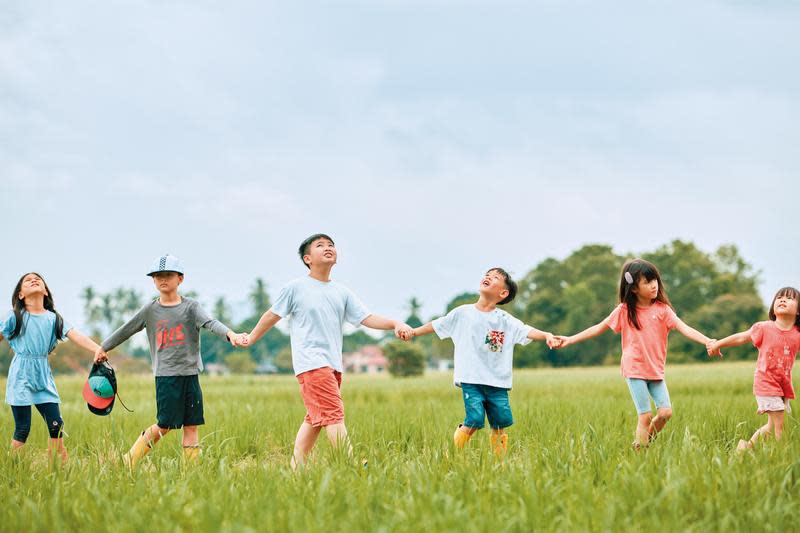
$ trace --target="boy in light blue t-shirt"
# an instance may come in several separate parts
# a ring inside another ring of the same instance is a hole
[[[333,240],[325,234],[315,234],[304,240],[299,247],[300,258],[309,270],[309,275],[293,281],[284,287],[270,310],[266,311],[244,342],[255,342],[284,317],[288,317],[290,322],[292,362],[306,410],[306,416],[297,433],[291,465],[294,469],[303,464],[314,446],[321,429],[325,428],[331,444],[336,447],[347,443],[347,432],[344,420],[344,408],[340,392],[343,368],[342,358],[343,326],[345,322],[356,326],[361,325],[374,329],[394,330],[397,337],[409,337],[412,329],[406,324],[371,313],[350,289],[330,279],[331,271],[337,260],[337,252]]]

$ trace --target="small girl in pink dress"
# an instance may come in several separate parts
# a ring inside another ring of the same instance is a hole
[[[790,410],[789,401],[795,397],[792,384],[791,373],[800,344],[800,311],[797,304],[800,299],[800,291],[792,287],[784,287],[776,293],[769,311],[770,320],[755,323],[750,329],[707,344],[709,356],[719,354],[721,348],[741,345],[752,342],[759,351],[754,378],[753,392],[756,398],[759,414],[768,414],[768,422],[756,431],[749,441],[740,440],[737,449],[741,451],[752,447],[760,437],[765,437],[774,432],[776,440],[781,439],[784,423],[784,412]]]

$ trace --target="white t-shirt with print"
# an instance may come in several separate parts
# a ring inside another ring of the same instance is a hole
[[[282,290],[271,309],[274,314],[289,319],[293,368],[296,375],[311,370],[328,366],[340,372],[343,372],[342,355],[343,329],[344,321],[357,326],[371,314],[350,289],[333,281],[323,282],[307,276],[290,282]]]
[[[532,328],[499,308],[485,313],[477,309],[474,304],[466,304],[451,310],[448,314],[433,321],[431,326],[440,339],[452,338],[455,346],[454,363],[454,382],[457,387],[464,383],[488,385],[508,389],[512,387],[513,348],[515,344],[527,344],[531,341],[526,337]]]

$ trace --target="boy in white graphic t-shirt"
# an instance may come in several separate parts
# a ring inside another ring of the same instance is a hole
[[[475,432],[484,426],[484,419],[488,417],[491,432],[490,441],[493,452],[499,457],[504,456],[507,450],[508,436],[504,429],[514,424],[507,391],[512,387],[513,348],[515,344],[527,344],[532,340],[545,340],[551,349],[559,344],[552,334],[530,327],[496,306],[511,303],[517,292],[517,285],[504,269],[497,267],[488,270],[480,282],[478,302],[457,307],[444,316],[411,331],[413,336],[435,333],[441,339],[452,338],[455,346],[454,363],[454,384],[462,389],[466,415],[464,422],[458,426],[454,434],[454,442],[457,448],[462,449]]]

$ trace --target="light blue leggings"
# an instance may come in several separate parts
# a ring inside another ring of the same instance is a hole
[[[638,414],[642,414],[651,412],[650,397],[655,403],[657,408],[667,408],[671,407],[668,389],[664,380],[650,380],[635,378],[626,378],[627,383]]]

